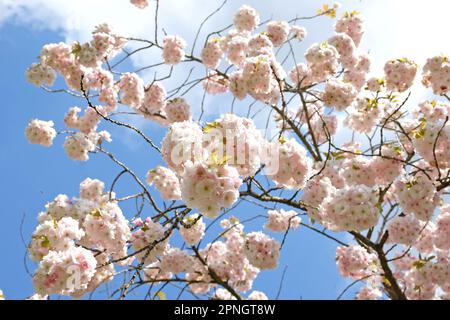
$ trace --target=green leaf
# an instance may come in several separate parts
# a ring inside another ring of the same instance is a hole
[[[162,291],[160,291],[155,295],[157,296],[159,300],[167,300],[166,294]]]
[[[41,246],[45,248],[49,248],[50,246],[50,242],[47,236],[42,236]]]

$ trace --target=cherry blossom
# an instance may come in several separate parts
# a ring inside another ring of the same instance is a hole
[[[50,147],[53,143],[53,139],[56,137],[57,133],[53,127],[54,125],[53,121],[44,121],[35,119],[30,121],[26,129],[25,133],[27,138],[30,143],[35,144],[39,144],[46,147]]]
[[[148,171],[147,176],[147,183],[151,185],[154,184],[157,189],[165,200],[174,200],[181,199],[180,182],[177,176],[173,171],[169,169],[164,167],[158,166],[157,168]]]
[[[268,210],[268,222],[264,226],[265,228],[275,232],[285,232],[291,228],[296,230],[301,222],[301,220],[294,211],[287,211],[280,209],[279,211],[275,210]]]
[[[405,58],[405,59],[390,60],[386,63],[384,68],[386,84],[387,89],[400,92],[403,92],[409,89],[412,85],[417,72],[417,66],[414,62],[409,60]]]
[[[189,216],[184,219],[184,224],[180,228],[180,233],[185,242],[191,245],[196,245],[203,237],[205,232],[206,226],[204,222],[202,217],[197,214],[194,214]]]
[[[278,261],[280,246],[278,242],[272,238],[266,235],[261,232],[253,232],[246,235],[245,249],[245,253],[251,264],[258,268],[263,269],[273,269],[277,267]]]
[[[353,245],[348,247],[338,247],[336,250],[336,263],[340,272],[343,277],[351,277],[357,279],[370,275],[376,268],[376,258],[374,254],[368,253],[366,249],[357,245]]]
[[[287,40],[290,29],[289,25],[287,22],[283,21],[272,21],[267,24],[267,33],[274,46],[279,46],[281,45]]]
[[[259,20],[259,15],[256,11],[256,10],[250,7],[251,6],[244,5],[237,11],[234,17],[234,24],[237,30],[242,31],[253,31],[259,23],[260,19]]]
[[[184,48],[186,47],[186,43],[183,39],[178,36],[167,36],[164,38],[163,49],[163,59],[166,64],[175,65],[179,63],[185,55]]]
[[[86,288],[89,282],[95,274],[95,269],[97,262],[92,252],[80,247],[71,247],[63,251],[50,251],[41,261],[37,270],[33,278],[33,284],[36,291],[39,295],[58,294],[65,294],[69,295],[77,290]]]
[[[223,52],[220,43],[220,39],[213,39],[208,41],[208,42],[203,49],[201,54],[203,63],[209,68],[212,69],[216,69],[218,66],[223,55]]]
[[[450,89],[450,64],[448,56],[434,56],[436,57],[429,58],[426,63],[423,67],[423,76],[422,83],[427,87],[431,87],[435,94],[440,95],[448,93]]]

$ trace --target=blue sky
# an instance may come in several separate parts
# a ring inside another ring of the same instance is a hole
[[[24,128],[31,118],[54,120],[58,129],[63,129],[62,119],[68,108],[75,105],[85,106],[81,101],[63,94],[49,94],[27,83],[23,71],[35,61],[43,44],[68,40],[86,40],[94,25],[106,20],[126,35],[152,36],[152,9],[141,11],[129,5],[127,0],[105,1],[89,1],[91,10],[80,1],[30,0],[0,0],[0,56],[3,121],[0,131],[0,166],[1,170],[0,189],[2,200],[0,231],[0,251],[2,255],[0,266],[0,287],[8,298],[21,299],[33,294],[31,280],[24,265],[25,247],[21,239],[21,221],[23,217],[22,233],[27,243],[36,225],[37,214],[44,209],[45,204],[58,194],[77,195],[79,183],[87,177],[102,179],[108,186],[120,168],[101,155],[95,155],[87,162],[76,162],[67,158],[62,147],[63,137],[57,137],[52,148],[29,145],[24,136]],[[427,7],[423,8],[423,1],[366,1],[345,0],[340,11],[358,9],[368,18],[366,37],[362,45],[363,51],[370,51],[378,76],[385,60],[402,56],[414,57],[419,64],[428,56],[450,51],[448,41],[442,41],[440,31],[444,26],[444,1],[427,1]],[[254,288],[266,292],[271,299],[275,297],[284,267],[288,266],[280,298],[293,299],[335,299],[348,282],[339,278],[334,259],[336,244],[303,228],[290,233],[282,254],[279,270],[262,272],[256,281]],[[176,7],[173,0],[163,1],[161,7],[161,24],[171,33],[178,33],[190,41],[200,19],[216,8],[222,1],[199,1],[196,10],[192,11],[194,1],[178,0]],[[304,1],[285,0],[275,1],[231,1],[217,18],[205,27],[212,28],[229,24],[231,15],[241,4],[248,3],[260,11],[263,20],[272,16],[278,19],[292,18],[294,11],[301,15],[312,15],[323,2],[314,0]],[[111,131],[114,141],[106,147],[143,177],[147,170],[161,163],[139,138],[123,130],[104,125],[100,127]],[[303,24],[308,28],[308,40],[298,49],[304,51],[312,42],[324,40],[332,35],[332,20],[327,17]],[[207,118],[213,118],[230,104],[217,98],[207,98]],[[164,135],[164,129],[135,119],[126,119],[133,121],[156,140]],[[263,209],[254,206],[244,205],[233,214],[242,218],[265,213]],[[144,53],[125,66],[132,69],[156,58],[153,53]],[[138,189],[125,178],[117,188],[119,195],[129,195]],[[249,225],[248,230],[259,230],[265,221],[258,220]],[[198,92],[188,96],[194,106],[200,96]],[[180,68],[173,81],[182,78],[184,69]],[[132,204],[122,208],[131,217]],[[28,268],[32,272],[35,266],[27,259]],[[415,99],[419,99],[424,93],[418,89]],[[354,289],[344,297],[352,298]],[[62,83],[57,81],[55,88],[62,87]],[[151,78],[153,74],[148,73],[141,76]],[[399,12],[405,13],[401,18],[397,16]],[[169,289],[169,299],[173,291]]]

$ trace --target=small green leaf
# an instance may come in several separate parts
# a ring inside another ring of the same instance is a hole
[[[42,235],[42,239],[41,243],[42,247],[47,248],[51,247],[50,246],[50,242],[48,238],[49,237],[43,236]]]
[[[159,300],[167,300],[166,294],[162,291],[160,291],[155,295],[157,296]]]

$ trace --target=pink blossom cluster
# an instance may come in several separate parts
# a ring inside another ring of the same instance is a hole
[[[369,72],[371,63],[369,57],[365,54],[359,54],[357,50],[363,34],[362,19],[357,12],[346,12],[343,17],[336,22],[335,28],[336,34],[330,38],[329,37],[328,43],[337,49],[339,56],[339,61],[345,70],[343,77],[343,82],[351,84],[354,88],[356,93],[360,91],[364,86],[366,82],[367,73]],[[342,105],[337,107],[341,109],[346,107]]]
[[[92,252],[81,247],[70,246],[67,250],[61,251],[50,251],[41,261],[33,277],[33,283],[36,293],[41,295],[58,294],[70,295],[77,290],[82,290],[86,288],[96,272],[96,268],[97,262]]]
[[[314,80],[311,75],[311,73],[307,65],[303,63],[298,63],[289,73],[289,77],[292,82],[298,87],[298,86],[303,87],[313,84]]]
[[[184,98],[180,97],[181,98],[176,98],[169,101],[166,105],[165,110],[165,114],[168,122],[171,123],[177,122],[190,121],[192,117],[190,109],[190,105],[188,103]]]
[[[292,138],[288,140],[276,143],[273,143],[271,153],[272,158],[266,162],[268,176],[278,185],[288,189],[300,189],[304,187],[311,172],[311,168],[312,164],[310,159],[307,155],[304,147],[298,143],[295,139]]]
[[[388,241],[390,242],[407,245],[413,245],[419,236],[423,228],[423,224],[413,214],[409,214],[404,216],[398,216],[391,220],[389,224],[387,229],[389,233]]]
[[[334,107],[337,111],[341,111],[345,109],[350,106],[355,99],[358,93],[354,87],[351,83],[347,83],[339,80],[329,80],[326,84],[322,97],[323,102],[330,107]]]
[[[238,31],[253,31],[258,25],[260,20],[259,15],[256,11],[256,10],[246,5],[244,5],[240,7],[240,8],[235,14],[233,22],[235,27]]]
[[[166,90],[161,82],[156,81],[147,86],[144,90],[145,92],[142,100],[142,104],[139,105],[138,111],[147,117],[162,112],[166,106],[166,97],[167,95]],[[134,91],[142,96],[141,90],[142,88],[139,84],[139,89]]]
[[[148,281],[154,283],[155,285],[159,284],[161,280],[165,280],[170,279],[174,276],[173,275],[172,273],[162,269],[160,261],[156,261],[156,262],[146,265],[143,271],[144,271],[144,277],[145,281]]]
[[[109,263],[108,255],[104,253],[96,253],[94,257],[95,257],[97,264],[95,273],[91,279],[86,287],[79,288],[72,293],[71,296],[77,299],[81,298],[81,297],[87,293],[92,292],[98,288],[98,287],[104,283],[111,281],[116,274],[113,263]]]
[[[84,243],[91,247],[104,251],[112,256],[113,259],[118,259],[127,255],[127,242],[130,237],[130,229],[127,221],[117,203],[109,201],[105,203],[101,209],[94,210],[87,214],[83,223],[83,227],[88,236],[83,243]],[[132,260],[123,260],[120,264],[128,264]]]
[[[210,283],[212,279],[208,269],[213,271],[217,277],[226,282],[235,290],[239,292],[247,291],[252,288],[254,280],[259,273],[259,269],[252,265],[246,255],[246,251],[245,247],[246,241],[246,236],[243,230],[243,226],[236,218],[232,217],[230,219],[221,221],[221,226],[225,229],[223,233],[224,241],[220,240],[208,244],[198,252],[204,262],[203,264],[199,259],[195,259],[194,272],[186,273],[186,279],[197,281],[201,283],[191,283],[189,286],[191,291],[197,294],[205,294],[216,285]]]
[[[357,184],[373,187],[377,185],[381,186],[385,186],[390,184],[401,174],[404,162],[404,158],[401,147],[395,144],[383,145],[376,155],[369,157],[361,155],[358,144],[344,146],[342,151],[331,154],[338,158],[328,161],[322,172],[322,176],[328,177],[332,180],[334,187],[341,188],[345,185],[349,186]],[[319,163],[317,168],[321,168]]]
[[[202,145],[203,133],[199,125],[191,121],[185,121],[183,122],[174,122],[169,128],[162,142],[162,156],[170,168],[179,174],[183,174],[184,164],[188,161],[200,161],[204,159],[204,150]]]
[[[267,55],[258,55],[260,56],[251,57],[246,60],[243,69],[243,78],[246,84],[249,91],[256,95],[261,94],[266,94],[271,92],[273,86],[272,63],[271,57]]]
[[[262,160],[261,157],[261,146],[264,140],[259,130],[257,130],[254,122],[250,119],[236,116],[236,115],[227,113],[205,127],[203,137],[203,146],[207,149],[209,154],[215,154],[219,159],[223,158],[227,164],[236,168],[239,174],[244,177],[252,176],[260,168]]]
[[[242,66],[247,56],[247,52],[249,44],[249,34],[245,33],[234,32],[230,32],[228,35],[222,38],[221,43],[221,47],[227,54],[227,58],[229,62],[237,66]]]
[[[427,87],[431,87],[434,94],[439,95],[447,94],[450,90],[450,58],[447,56],[441,55],[443,56],[436,56],[428,59],[423,67],[423,74],[422,83]]]
[[[155,184],[155,187],[160,193],[163,199],[168,200],[176,200],[181,199],[180,181],[176,174],[171,169],[159,166],[154,169],[148,171],[147,176],[147,183],[151,185]]]
[[[301,218],[297,216],[296,212],[292,210],[286,211],[282,209],[278,210],[268,210],[268,221],[263,227],[274,232],[285,232],[290,229],[297,229],[301,222]]]
[[[448,205],[441,207],[440,213],[436,220],[436,228],[433,234],[434,238],[434,245],[438,248],[442,250],[446,250],[446,251],[450,250],[450,232],[449,234],[450,228],[450,205],[446,204]]]
[[[365,286],[359,290],[356,296],[356,299],[359,300],[379,300],[382,296],[383,295],[381,290],[378,288],[369,286]]]
[[[341,175],[340,169],[342,164],[346,157],[341,156],[341,155],[338,151],[335,158],[329,159],[326,163],[322,162],[315,163],[314,168],[314,172],[319,173],[319,170],[322,170],[319,176],[321,178],[325,177],[329,179],[332,186],[336,188],[343,188],[345,185],[345,179]]]
[[[166,272],[169,272],[175,274],[183,272],[192,272],[194,265],[194,257],[190,256],[187,252],[182,250],[178,248],[169,248],[161,258],[160,268]]]
[[[253,35],[251,33],[259,22],[259,16],[255,10],[248,6],[242,6],[236,14],[234,21],[235,29],[230,30],[228,34],[218,39],[209,39],[202,51],[202,59],[205,66],[211,69],[217,68],[223,55],[226,55],[228,61],[236,66],[236,70],[229,75],[225,76],[214,71],[207,76],[203,82],[204,90],[212,95],[231,91],[236,98],[242,100],[249,94],[255,99],[268,103],[276,103],[280,97],[280,83],[285,77],[285,73],[282,67],[277,61],[273,52],[273,47],[280,45],[286,41],[290,30],[289,23],[282,21],[272,21],[267,24],[267,32]]]
[[[251,32],[259,22],[259,17],[255,10],[247,6],[243,6],[235,15],[235,29],[230,30],[228,34],[219,39],[209,40],[202,52],[204,63],[208,68],[216,67],[224,53],[229,61],[238,68],[226,78],[216,73],[208,76],[203,83],[205,90],[209,93],[216,94],[226,92],[224,85],[239,99],[244,99],[247,94],[258,100],[274,104],[280,98],[280,89],[278,81],[283,80],[285,76],[284,70],[276,60],[272,49],[274,45],[279,45],[286,40],[290,30],[289,26],[286,22],[272,21],[267,25],[267,32],[259,34],[251,35]]]
[[[255,290],[251,292],[248,297],[248,300],[269,300],[266,294],[265,293],[260,291]]]
[[[409,89],[413,84],[417,71],[417,66],[414,62],[405,58],[401,59],[391,60],[386,63],[384,67],[386,86],[387,89],[392,91],[403,92]]]
[[[431,180],[423,174],[421,174],[407,180],[403,179],[395,180],[395,194],[399,204],[405,213],[413,213],[419,220],[426,221],[430,220],[432,218],[434,211],[440,200],[440,194],[436,190]]]
[[[327,114],[326,115],[324,105],[320,102],[303,105],[300,105],[295,116],[292,117],[301,124],[308,126],[308,129],[314,134],[314,138],[317,143],[321,144],[327,141],[329,137],[333,136],[337,131],[338,127],[338,123],[337,118],[335,114]],[[282,128],[284,120],[281,117],[277,117],[278,125]],[[293,130],[285,123],[284,122],[285,130]]]
[[[364,23],[363,19],[358,12],[347,12],[339,19],[338,19],[335,25],[335,31],[339,33],[345,33],[351,37],[356,46],[359,46],[361,40],[364,33],[363,23]]]
[[[135,73],[126,73],[121,76],[118,86],[121,91],[121,103],[128,105],[133,108],[138,109],[144,101],[145,93],[143,80]]]
[[[46,121],[34,119],[29,122],[27,127],[25,131],[25,134],[29,142],[33,144],[39,144],[46,147],[50,147],[53,143],[53,139],[57,136],[56,130],[53,128],[54,124],[53,121]]]
[[[231,294],[227,289],[220,288],[215,291],[213,298],[215,300],[236,300],[236,297]],[[247,300],[268,300],[268,297],[263,292],[254,290],[256,291],[253,291],[248,295]]]
[[[323,210],[321,206],[325,199],[335,192],[335,188],[328,177],[323,177],[317,176],[309,180],[303,190],[303,193],[300,199],[307,209],[308,216],[314,221],[321,223],[325,223],[325,218],[323,215]]]
[[[203,237],[205,232],[206,226],[201,216],[197,214],[193,214],[183,219],[183,223],[180,229],[180,234],[186,243],[192,246],[197,244]]]
[[[80,198],[89,200],[99,202],[103,201],[105,197],[104,190],[105,184],[101,181],[97,179],[86,178],[86,179],[81,182],[80,185]]]
[[[247,95],[247,88],[246,83],[243,77],[242,71],[239,71],[232,73],[229,78],[229,88],[230,92],[234,95],[234,97],[240,100],[243,100]]]
[[[351,245],[346,247],[345,246],[341,246],[336,249],[336,263],[340,273],[344,277],[350,277],[354,279],[360,279],[373,273],[377,272],[377,258],[375,254],[369,252],[364,248],[358,245]]]
[[[378,221],[380,211],[377,207],[378,200],[378,196],[373,189],[363,185],[352,185],[341,189],[337,189],[333,194],[326,198],[322,204],[323,214],[326,220],[326,224],[327,228],[335,231],[350,230],[361,231],[373,227]]]
[[[84,230],[80,229],[78,221],[70,217],[64,217],[57,221],[47,220],[38,225],[32,236],[32,240],[28,248],[31,259],[38,262],[44,258],[50,251],[63,251],[67,250],[71,247],[75,246],[75,241],[79,241],[85,234]]]
[[[355,156],[343,160],[341,166],[340,173],[348,186],[357,185],[364,185],[370,187],[374,186],[376,177],[373,172],[372,161],[362,156]]]
[[[109,258],[118,259],[127,255],[127,244],[131,235],[128,223],[116,202],[109,197],[115,197],[114,193],[109,194],[104,192],[104,183],[99,180],[87,178],[80,185],[80,197],[70,199],[65,195],[59,195],[46,206],[47,210],[39,215],[39,224],[33,234],[29,249],[30,258],[39,263],[33,281],[36,292],[41,295],[54,294],[61,294],[79,297],[86,293],[94,290],[102,283],[112,279],[114,272],[113,265],[108,263]],[[119,264],[131,263],[131,259],[122,259]],[[102,252],[102,254],[94,257],[93,252]]]
[[[439,255],[436,257],[433,256],[426,259],[422,259],[409,256],[400,256],[396,258],[400,260],[395,263],[396,267],[395,273],[403,290],[404,290],[407,299],[414,300],[448,299],[450,279],[450,261],[446,255]]]
[[[371,162],[372,171],[375,177],[375,183],[379,185],[384,186],[388,185],[392,182],[401,174],[403,166],[404,157],[399,147],[394,145],[389,146],[385,145],[381,149],[381,156],[374,158]]]
[[[353,69],[357,63],[356,51],[356,47],[354,43],[352,38],[345,33],[338,33],[332,37],[328,39],[328,43],[334,47],[335,47],[339,54],[339,61],[343,67],[349,69]]]
[[[85,161],[89,158],[88,153],[94,151],[96,146],[102,141],[110,141],[110,135],[107,131],[96,132],[97,126],[101,119],[116,108],[119,88],[114,81],[112,73],[101,68],[105,58],[111,58],[125,45],[125,39],[117,34],[106,24],[101,24],[94,29],[91,41],[83,44],[77,43],[69,44],[61,43],[44,45],[39,58],[40,63],[32,66],[27,73],[29,80],[37,85],[46,84],[51,86],[57,73],[61,74],[70,89],[80,91],[94,90],[98,91],[98,100],[106,106],[87,107],[84,115],[79,116],[80,108],[76,107],[70,108],[64,119],[66,126],[81,132],[69,133],[64,143],[64,148],[69,157],[73,159]],[[136,97],[125,96],[123,100],[132,100]],[[42,135],[41,144],[47,143]]]
[[[364,86],[367,74],[370,68],[370,61],[367,55],[362,54],[358,55],[353,39],[345,33],[338,33],[325,42],[313,44],[307,51],[305,55],[307,64],[299,63],[290,71],[290,79],[298,86],[300,82],[302,86],[309,86],[314,83],[328,80],[337,71],[339,61],[346,70],[343,79],[354,87],[358,92]]]
[[[256,57],[260,55],[267,55],[271,56],[273,52],[273,44],[268,35],[264,33],[259,33],[261,34],[249,35],[248,36],[248,42],[247,53],[248,57]]]
[[[175,65],[181,62],[185,54],[184,50],[186,46],[185,40],[178,36],[169,35],[164,37],[163,44],[163,58],[165,63],[171,65]]]
[[[431,165],[443,169],[450,168],[450,123],[444,119],[441,119],[435,122],[423,121],[420,128],[414,134],[413,144],[418,153]]]
[[[293,37],[297,39],[298,41],[302,41],[306,38],[307,34],[307,32],[306,28],[300,26],[294,25],[290,27],[290,31]]]
[[[332,114],[324,114],[324,108],[319,108],[317,112],[310,118],[311,130],[317,143],[321,144],[325,142],[338,131],[338,121],[336,115]]]
[[[63,146],[68,156],[74,160],[87,161],[89,157],[88,153],[94,151],[96,145],[94,141],[93,142],[94,135],[87,135],[81,132],[77,132],[76,134],[66,137],[65,141]]]
[[[260,269],[272,269],[276,268],[278,264],[278,260],[280,252],[280,244],[274,239],[268,236],[261,232],[252,232],[246,235],[245,248],[245,253],[250,263],[254,266]]]
[[[450,123],[444,119],[450,115],[450,105],[445,103],[434,101],[426,101],[419,104],[413,114],[418,120],[416,125],[416,129],[412,131],[413,143],[414,148],[422,157],[426,161],[431,165],[442,170],[450,167]]]
[[[97,60],[101,60],[107,58],[109,59],[115,56],[126,43],[126,39],[114,32],[114,31],[108,24],[104,23],[95,27],[94,31],[92,33],[92,39],[89,44],[96,49],[96,56]]]
[[[151,218],[147,218],[142,224],[139,229],[133,232],[130,239],[136,254],[135,255],[139,262],[148,265],[157,261],[157,258],[163,256],[169,248],[167,232],[167,228],[157,222],[154,222]]]
[[[427,100],[419,103],[417,107],[412,111],[412,114],[416,119],[425,118],[424,120],[432,122],[436,122],[444,118],[448,115],[450,115],[450,104],[440,101],[433,100],[429,101]]]
[[[435,237],[439,238],[435,236],[437,232],[435,224],[432,222],[428,222],[422,227],[418,238],[414,244],[414,248],[421,254],[423,255],[427,255],[431,254],[435,249],[436,251],[435,242]]]
[[[216,69],[219,65],[224,53],[222,49],[221,42],[220,44],[221,40],[220,38],[215,38],[208,41],[202,51],[201,55],[203,64],[208,68],[212,69]]]
[[[97,130],[97,126],[101,119],[103,114],[105,117],[107,111],[101,106],[99,106],[94,109],[88,106],[85,111],[83,116],[80,117],[79,114],[82,110],[78,107],[73,107],[69,109],[64,118],[64,124],[69,128],[76,129],[85,134],[89,134]]]
[[[78,61],[82,66],[94,68],[98,67],[100,63],[97,58],[97,52],[96,48],[90,43],[88,42],[81,45],[76,45],[75,49],[76,55],[76,57]]]
[[[320,43],[315,43],[306,51],[305,56],[309,70],[309,75],[312,79],[306,83],[313,82],[318,82],[325,81],[337,72],[338,66],[339,53],[334,46],[330,45],[326,42]]]
[[[33,65],[27,72],[27,76],[29,81],[37,85],[45,84],[52,85],[55,79],[55,71],[61,74],[69,87],[76,90],[80,90],[81,79],[83,78],[85,89],[92,86],[98,89],[112,91],[111,82],[101,86],[97,81],[99,75],[109,73],[101,68],[102,60],[113,56],[122,48],[125,43],[124,38],[114,33],[112,29],[106,24],[101,24],[94,29],[93,36],[91,41],[83,44],[75,43],[71,45],[63,43],[45,45],[41,52],[40,59],[40,63]]]
[[[349,115],[345,118],[344,123],[346,126],[360,133],[370,133],[373,129],[376,123],[380,120],[383,115],[383,111],[382,108],[376,100],[361,96],[357,97],[350,108]]]
[[[72,46],[68,44],[62,43],[56,44],[48,44],[44,46],[41,52],[40,59],[40,63],[62,74],[66,82],[69,87],[75,89],[80,89],[81,77],[85,70],[85,67],[83,66],[77,61],[75,56],[72,52]]]
[[[267,25],[267,34],[275,47],[281,46],[286,40],[287,42],[288,35],[290,31],[290,27],[289,24],[285,21],[270,21]]]
[[[196,208],[204,215],[211,218],[216,217],[222,208],[228,208],[237,201],[239,194],[238,190],[242,182],[236,169],[227,165],[209,165],[202,163],[194,163],[190,162],[186,163],[184,171],[181,177],[182,181],[181,186],[181,195],[186,204],[190,208]]]
[[[27,81],[37,86],[40,86],[44,84],[48,86],[52,86],[53,85],[56,78],[56,72],[50,67],[41,63],[34,63],[26,70]]]
[[[381,79],[376,77],[372,77],[368,79],[366,83],[366,89],[372,92],[378,92],[382,90],[385,84],[385,83],[384,79]]]
[[[360,55],[358,59],[358,63],[356,64],[355,68],[348,70],[344,73],[343,80],[352,84],[357,91],[359,91],[365,86],[366,82],[367,74],[370,69],[370,60],[364,55]]]
[[[229,81],[223,76],[219,74],[215,71],[211,71],[205,78],[202,82],[203,87],[206,92],[210,94],[215,95],[224,93],[228,92],[229,88]]]

